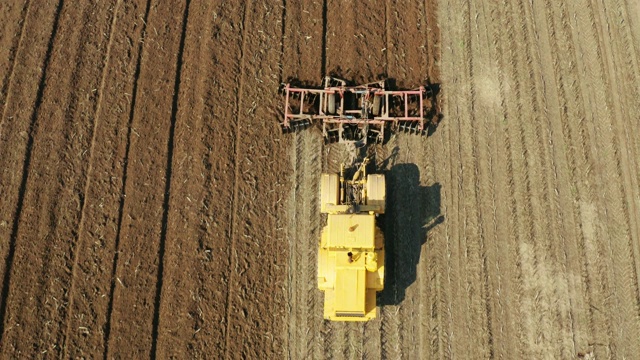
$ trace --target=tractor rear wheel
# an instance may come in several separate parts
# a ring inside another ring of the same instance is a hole
[[[321,192],[320,196],[321,202],[321,213],[328,213],[328,205],[339,205],[339,181],[338,174],[322,174],[321,179]]]
[[[335,94],[328,94],[327,97],[328,104],[327,105],[327,110],[329,114],[335,114],[336,110],[336,99]]]
[[[366,185],[367,191],[367,197],[366,201],[367,205],[375,205],[380,206],[380,210],[375,212],[379,214],[384,214],[385,212],[386,187],[385,176],[382,174],[369,174],[367,177],[367,181]]]
[[[381,96],[374,96],[372,108],[372,113],[374,116],[378,116],[380,115],[381,105]]]

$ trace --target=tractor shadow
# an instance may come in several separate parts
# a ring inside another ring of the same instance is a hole
[[[417,280],[417,268],[421,254],[422,246],[426,243],[428,232],[443,222],[445,217],[440,212],[441,200],[441,186],[438,182],[428,186],[420,186],[420,174],[418,166],[414,164],[398,164],[392,166],[386,172],[387,197],[386,208],[386,214],[379,216],[379,225],[385,236],[385,263],[386,269],[385,288],[379,295],[378,301],[381,306],[388,305],[399,305],[404,299],[407,288]]]

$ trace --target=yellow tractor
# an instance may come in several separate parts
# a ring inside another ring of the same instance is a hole
[[[345,179],[345,169],[343,163],[339,174],[321,174],[321,212],[327,214],[327,224],[322,231],[319,250],[318,265],[318,287],[325,293],[324,312],[324,319],[338,321],[366,321],[377,317],[376,292],[383,290],[385,273],[384,260],[385,256],[383,235],[376,223],[376,216],[385,212],[385,177],[381,174],[366,174],[366,169],[369,159],[365,157],[350,181]]]

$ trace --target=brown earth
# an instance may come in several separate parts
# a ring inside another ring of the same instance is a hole
[[[411,1],[187,1],[183,3],[138,0],[87,2],[17,0],[0,4],[0,280],[0,350],[2,358],[410,358],[635,358],[640,351],[640,136],[640,23],[636,1]],[[322,320],[322,293],[315,288],[317,243],[323,222],[317,200],[319,174],[353,161],[363,151],[340,145],[325,145],[317,128],[282,136],[278,124],[283,104],[277,90],[281,82],[293,79],[317,85],[324,74],[333,74],[361,83],[389,77],[402,89],[435,83],[442,122],[428,138],[399,134],[370,150],[388,182],[388,212],[381,221],[387,243],[387,284],[380,296],[380,317],[368,323],[330,323]]]

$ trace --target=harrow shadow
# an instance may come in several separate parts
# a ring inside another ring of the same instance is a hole
[[[414,283],[417,277],[417,268],[420,258],[422,245],[426,243],[428,232],[439,224],[445,221],[440,211],[441,201],[441,186],[438,182],[428,186],[421,186],[419,168],[414,164],[396,164],[386,171],[387,197],[386,213],[379,218],[380,227],[385,235],[385,241],[386,257],[385,261],[386,271],[385,289],[379,294],[378,302],[380,306],[391,305],[399,305],[404,299],[407,288]]]

